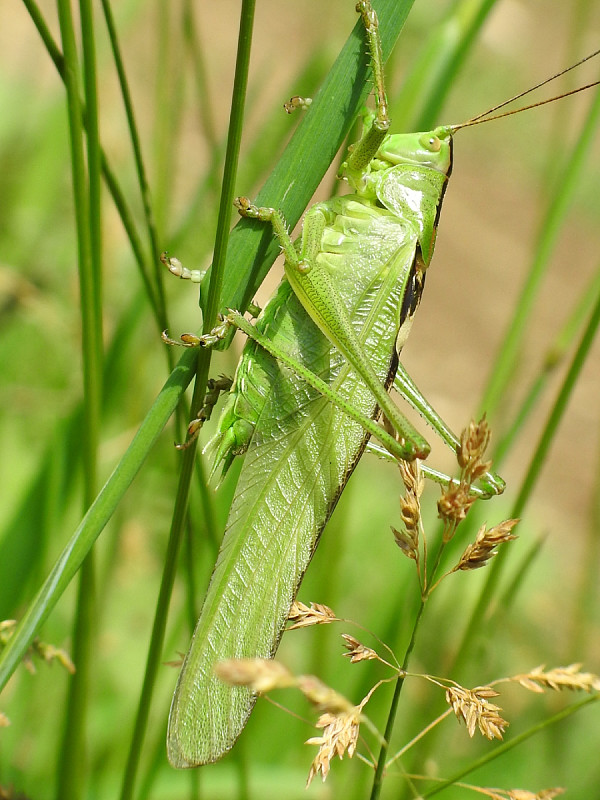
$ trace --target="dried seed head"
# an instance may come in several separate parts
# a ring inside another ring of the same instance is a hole
[[[48,663],[56,661],[67,670],[70,674],[74,674],[76,670],[74,665],[68,654],[63,649],[57,648],[50,644],[45,643],[35,639],[32,643],[32,650],[39,655],[42,659]]]
[[[464,520],[468,512],[475,501],[476,497],[470,493],[470,484],[462,483],[456,484],[452,483],[444,490],[438,502],[438,516],[445,524],[444,539],[446,541],[452,538],[458,524]]]
[[[293,601],[291,608],[287,618],[294,623],[286,630],[292,630],[319,624],[327,624],[337,620],[336,616],[332,609],[325,605],[311,602],[310,607],[298,601]]]
[[[554,788],[546,789],[536,793],[525,790],[518,789],[508,790],[508,796],[509,800],[552,800],[565,792],[565,789],[560,787],[556,787]]]
[[[419,555],[418,545],[419,541],[421,512],[419,499],[425,486],[421,471],[419,461],[410,462],[399,461],[399,467],[405,488],[405,495],[400,498],[400,507],[403,529],[399,530],[393,527],[391,529],[394,535],[396,543],[405,555],[418,563]]]
[[[9,719],[1,712],[0,713],[0,727],[7,727],[11,724],[10,723]]]
[[[422,494],[424,487],[424,480],[420,466],[420,459],[415,459],[412,461],[399,461],[398,464],[402,480],[407,491],[419,498]]]
[[[313,675],[301,675],[297,679],[295,684],[311,703],[318,707],[321,712],[328,712],[335,715],[349,712],[355,708],[344,696],[340,694]]]
[[[592,673],[580,672],[581,663],[575,663],[565,667],[559,667],[545,672],[544,666],[540,665],[528,673],[515,676],[510,680],[518,682],[525,688],[536,693],[542,693],[547,689],[558,691],[565,689],[574,690],[580,690],[588,692],[595,691],[600,691],[600,677]]]
[[[401,515],[402,521],[407,531],[413,537],[418,538],[419,523],[420,517],[420,507],[415,497],[411,494],[407,494],[407,496],[401,498],[400,503]]]
[[[178,651],[178,658],[169,661],[163,662],[165,666],[167,666],[179,669],[183,664],[185,659],[185,655],[182,651]]]
[[[296,679],[283,664],[272,659],[245,658],[224,660],[217,663],[214,668],[216,674],[223,682],[236,686],[246,686],[254,692],[263,693],[279,688],[288,688],[296,685]]]
[[[451,706],[457,718],[465,722],[469,734],[472,738],[478,726],[482,735],[489,739],[497,738],[502,740],[504,729],[510,724],[497,713],[502,709],[489,701],[489,698],[497,697],[499,693],[490,687],[477,687],[471,690],[456,686],[446,689],[446,700]]]
[[[35,637],[23,658],[24,668],[32,674],[36,674],[36,669],[33,660],[33,656],[38,656],[49,664],[53,661],[58,661],[70,674],[75,674],[75,666],[65,650],[57,648],[50,644],[43,642],[38,637]],[[17,624],[15,620],[4,620],[0,622],[0,648],[8,643],[13,634]]]
[[[399,530],[391,526],[391,529],[396,543],[403,553],[409,558],[415,561],[418,561],[418,539],[412,534],[405,530]]]
[[[490,440],[491,432],[484,415],[480,421],[476,423],[472,420],[466,429],[461,433],[460,444],[457,455],[459,466],[469,474],[474,467],[482,462],[482,459]]]
[[[495,548],[501,544],[518,538],[510,533],[519,521],[515,519],[507,520],[488,530],[484,524],[479,530],[475,542],[467,546],[454,570],[470,570],[482,567],[496,554]]]
[[[344,639],[344,645],[348,651],[342,655],[349,657],[352,663],[357,663],[364,660],[379,660],[380,658],[376,651],[363,645],[354,637],[348,634],[342,634],[342,638]]]
[[[316,727],[323,729],[322,736],[309,738],[305,744],[313,744],[318,746],[319,750],[311,765],[307,781],[307,788],[315,776],[320,772],[324,782],[329,772],[331,760],[337,755],[341,760],[346,752],[351,759],[355,751],[358,739],[360,720],[360,712],[358,708],[354,707],[346,711],[335,714],[325,713],[318,720]]]

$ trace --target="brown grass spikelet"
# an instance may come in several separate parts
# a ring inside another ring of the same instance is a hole
[[[327,712],[321,715],[316,724],[317,728],[324,730],[321,736],[309,738],[305,744],[317,745],[319,749],[317,754],[311,765],[306,785],[309,786],[315,776],[320,772],[324,782],[329,772],[331,760],[337,755],[341,760],[346,751],[350,759],[354,754],[358,740],[360,721],[360,711],[358,707],[353,707],[346,711],[335,714]]]
[[[444,533],[444,541],[448,541],[453,535],[457,527],[466,517],[469,510],[477,498],[470,491],[470,484],[461,481],[459,484],[451,484],[445,488],[438,502],[438,516],[444,523],[445,528]]]
[[[75,667],[71,659],[66,651],[44,642],[35,637],[23,658],[23,665],[30,674],[36,674],[36,668],[33,659],[34,655],[39,657],[47,663],[56,661],[60,664],[71,674],[75,673]],[[16,620],[0,620],[0,649],[7,644],[13,634],[17,624]]]
[[[304,694],[306,698],[322,712],[328,712],[335,715],[347,713],[354,710],[355,706],[342,695],[324,683],[314,675],[301,675],[296,679],[295,684],[300,691]]]
[[[361,643],[354,637],[348,634],[342,634],[344,645],[348,651],[342,655],[350,658],[351,663],[357,663],[364,660],[380,660],[380,657],[375,650],[367,647]]]
[[[215,674],[223,681],[231,685],[246,686],[256,693],[264,693],[274,689],[292,687],[296,685],[296,678],[284,665],[274,659],[248,658],[223,660],[217,663],[214,668]]]
[[[459,446],[457,450],[457,458],[460,469],[460,477],[458,482],[451,482],[443,491],[438,504],[438,515],[444,524],[443,542],[447,542],[453,537],[457,527],[465,518],[468,512],[475,501],[476,497],[471,491],[471,486],[491,468],[491,461],[483,461],[483,456],[491,435],[485,416],[477,423],[471,421],[468,427],[462,431]]]
[[[418,548],[421,516],[420,499],[424,486],[424,481],[418,460],[411,462],[399,461],[399,468],[405,488],[405,495],[400,498],[400,507],[403,529],[399,530],[393,527],[391,528],[397,544],[405,555],[415,561],[419,560],[419,553]]]
[[[404,555],[414,561],[418,561],[418,537],[410,533],[406,530],[399,530],[392,526],[391,529],[396,543]]]
[[[565,789],[561,787],[555,787],[548,789],[542,790],[538,793],[534,793],[526,790],[518,789],[508,790],[508,796],[509,800],[552,800],[565,792]]]
[[[580,672],[582,663],[575,663],[564,667],[558,667],[546,672],[544,665],[540,665],[528,673],[514,676],[510,680],[515,681],[528,690],[537,693],[543,693],[547,689],[558,691],[566,689],[576,691],[600,691],[600,677],[592,673]]]
[[[68,654],[64,649],[57,648],[50,644],[42,642],[38,639],[34,639],[31,646],[32,650],[39,655],[42,659],[48,663],[56,661],[67,670],[70,674],[74,674],[76,670],[75,666]]]
[[[478,423],[472,420],[466,429],[462,430],[457,456],[459,467],[471,484],[491,467],[491,462],[484,462],[483,457],[490,440],[491,432],[484,415]]]
[[[518,538],[511,533],[519,520],[515,519],[509,519],[489,529],[484,525],[479,529],[475,541],[466,547],[458,563],[452,571],[476,569],[485,566],[490,559],[497,554],[496,548],[501,544]]]
[[[419,459],[411,461],[399,461],[398,464],[402,480],[407,491],[414,495],[418,500],[423,492],[425,482],[423,477]]]
[[[497,697],[499,693],[489,686],[479,687],[470,690],[457,686],[447,688],[446,695],[446,700],[452,708],[457,718],[465,722],[469,736],[473,737],[477,726],[482,735],[489,739],[497,738],[502,740],[504,729],[510,724],[499,715],[500,707],[490,702],[490,698]]]
[[[295,600],[292,604],[288,616],[288,620],[294,623],[286,629],[291,630],[321,624],[328,624],[338,619],[332,609],[324,604],[314,603],[310,602],[310,606]]]
[[[174,668],[180,669],[184,662],[185,658],[185,653],[181,652],[182,651],[177,651],[179,658],[163,662],[164,665]]]
[[[11,724],[7,716],[1,712],[0,713],[0,728],[3,727],[7,727]]]

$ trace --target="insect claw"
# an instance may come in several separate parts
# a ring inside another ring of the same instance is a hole
[[[298,108],[305,110],[310,106],[312,102],[312,98],[306,98],[299,96],[292,96],[290,100],[283,104],[283,107],[287,114],[291,114]]]
[[[257,210],[255,206],[253,206],[249,199],[249,198],[242,196],[235,198],[234,203],[233,203],[239,214],[244,217],[251,218],[256,218],[257,214]]]
[[[205,419],[199,416],[199,417],[191,421],[188,426],[187,431],[186,440],[181,443],[175,443],[175,449],[182,451],[188,449],[191,445],[198,437],[200,431],[204,423]]]
[[[167,332],[168,331],[164,330],[161,335],[163,342],[169,345],[174,346],[183,346],[188,347],[197,346],[197,343],[192,343],[191,340],[194,334],[183,334],[180,338],[180,340],[175,340],[169,337]]]

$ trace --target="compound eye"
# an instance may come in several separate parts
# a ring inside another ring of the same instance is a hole
[[[431,152],[436,153],[440,151],[441,147],[441,143],[440,139],[436,136],[431,134],[425,134],[420,137],[420,144],[427,150]]]

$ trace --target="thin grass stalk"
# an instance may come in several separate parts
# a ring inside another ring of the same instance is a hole
[[[580,135],[565,164],[559,182],[560,190],[553,194],[542,222],[535,249],[535,253],[525,286],[517,303],[513,317],[509,324],[506,335],[491,373],[480,405],[481,413],[485,412],[493,417],[512,378],[530,316],[563,222],[568,212],[579,179],[587,164],[587,157],[595,136],[600,116],[600,91],[596,91]]]
[[[479,5],[475,6],[470,0],[461,0],[448,10],[445,20],[434,28],[410,66],[410,70],[403,80],[400,90],[393,101],[393,117],[395,130],[428,130],[439,121],[438,115],[452,84],[447,75],[448,67],[452,65],[453,76],[457,74],[495,0],[479,0]]]
[[[378,758],[370,796],[370,800],[378,800],[381,792],[389,747],[394,726],[401,693],[405,682],[405,677],[403,673],[408,667],[411,655],[416,643],[417,632],[425,607],[425,598],[422,596],[413,627],[410,640],[405,653],[400,674],[396,681],[382,742]]]
[[[546,460],[547,455],[578,379],[587,358],[600,324],[600,292],[598,292],[596,303],[594,307],[570,366],[532,457],[524,480],[510,516],[514,518],[520,517],[532,493]]]
[[[175,158],[178,147],[174,135],[176,131],[180,130],[183,111],[183,87],[182,59],[178,56],[181,48],[176,34],[181,29],[175,17],[179,12],[179,7],[168,0],[159,0],[157,7],[158,18],[156,28],[157,38],[155,49],[157,56],[156,67],[154,108],[156,112],[154,123],[154,173],[155,177],[154,208],[158,229],[162,231],[166,230],[167,210],[171,204]]]
[[[195,448],[191,446],[184,454],[166,554],[150,640],[143,682],[120,793],[121,800],[129,800],[133,797],[135,782],[147,727],[148,719],[153,691],[161,661],[170,600],[177,568],[179,549],[187,515],[187,502],[194,465]]]
[[[408,669],[411,655],[415,647],[418,629],[424,612],[428,594],[428,586],[434,586],[436,577],[446,543],[440,539],[440,544],[434,557],[429,572],[431,580],[425,582],[424,591],[420,600],[413,627],[410,640],[404,655],[401,672],[396,681],[393,697],[391,702],[380,752],[377,763],[371,795],[371,800],[377,800],[380,794],[386,765],[387,757],[401,693],[405,679],[402,673]]]
[[[102,0],[102,6],[116,69],[123,102],[125,110],[143,208],[154,274],[154,283],[157,306],[158,324],[161,331],[168,328],[168,322],[162,275],[160,268],[160,249],[152,205],[151,194],[141,149],[141,145],[130,91],[121,53],[117,32],[111,7],[110,0]],[[169,350],[170,365],[172,369],[173,360]]]
[[[598,605],[598,564],[600,564],[600,459],[599,457],[592,494],[592,504],[581,562],[582,566],[576,598],[573,604],[571,626],[571,639],[569,651],[581,654],[582,659],[587,656],[593,657],[595,637],[592,627],[592,615],[581,614],[581,609],[596,609]],[[598,454],[600,456],[600,448]]]
[[[89,172],[86,178],[83,144],[84,137],[83,118],[78,80],[79,68],[70,0],[59,0],[58,9],[64,59],[70,139],[75,218],[77,232],[82,332],[84,400],[84,427],[82,440],[84,476],[84,510],[88,509],[95,495],[97,479],[97,457],[101,394],[102,354],[101,302],[99,297],[101,265],[99,219],[92,228],[91,213],[99,215],[99,170],[98,125],[93,27],[90,8],[82,8],[83,45],[85,53],[85,88],[88,105],[87,118],[90,137],[88,144],[88,158]],[[69,685],[57,773],[57,797],[68,800],[80,797],[85,783],[86,743],[86,720],[94,612],[94,564],[90,552],[80,572],[72,648],[77,670]]]
[[[591,311],[596,297],[600,289],[600,264],[591,280],[582,293],[568,318],[548,348],[540,372],[532,383],[513,420],[494,450],[494,466],[498,468],[516,440],[518,434],[535,408],[552,374],[562,362],[566,354],[577,337],[585,319]]]
[[[85,557],[112,516],[115,510],[180,401],[184,391],[192,379],[196,356],[194,352],[186,351],[169,377],[145,418],[131,444],[55,563],[49,575],[27,609],[9,642],[0,654],[0,692],[23,657],[29,645],[79,569]]]
[[[70,502],[77,480],[83,424],[83,398],[67,410],[49,435],[49,441],[40,457],[37,470],[30,480],[29,486],[5,527],[5,533],[0,544],[0,564],[10,564],[10,571],[5,571],[0,586],[0,619],[14,617],[30,595],[32,587],[39,586],[47,573],[45,557],[49,538],[61,529],[63,515]],[[146,312],[141,289],[132,298],[128,311],[123,314],[114,330],[104,358],[104,364],[102,409],[107,412],[114,401],[114,386],[120,377],[119,362],[128,348],[132,335]]]
[[[539,439],[538,444],[533,454],[513,507],[509,516],[516,519],[520,517],[533,491],[546,460],[547,455],[578,379],[600,324],[600,291],[592,312],[566,375]],[[487,571],[487,578],[482,588],[477,602],[468,622],[459,649],[454,667],[455,671],[468,655],[478,632],[481,630],[481,621],[484,617],[491,600],[496,594],[502,569],[506,559],[507,550],[501,550]]]
[[[158,331],[165,329],[160,325],[159,303],[147,270],[147,257],[143,251],[143,247],[137,233],[133,215],[129,209],[123,193],[105,152],[101,149],[102,172],[107,186],[115,204],[131,246],[146,292],[149,301],[158,324]],[[34,0],[22,0],[35,25],[50,56],[63,82],[65,81],[65,74],[64,57],[54,40],[46,23],[39,9]],[[82,103],[82,113],[84,113],[84,108]]]
[[[174,583],[180,546],[186,522],[190,484],[194,469],[196,441],[184,451],[165,561],[136,719],[124,773],[120,796],[121,800],[128,800],[132,797],[146,730],[152,695],[162,653],[170,600]],[[229,131],[214,258],[203,330],[209,333],[216,323],[223,277],[225,258],[243,123],[255,6],[255,0],[244,0],[242,5]],[[210,350],[206,349],[199,354],[197,373],[191,410],[194,415],[201,406],[205,392],[210,360]]]
[[[575,63],[578,59],[578,54],[585,50],[585,44],[588,33],[593,23],[593,5],[589,4],[588,0],[575,0],[572,6],[570,17],[570,24],[567,35],[564,58],[564,63],[568,64]],[[548,186],[556,189],[559,185],[557,178],[560,172],[560,161],[555,158],[555,154],[561,152],[565,135],[564,115],[559,104],[553,109],[552,132],[547,143],[548,156],[546,160],[548,165],[546,173]],[[565,85],[567,89],[574,89],[576,84],[575,73],[569,73],[565,78]]]
[[[499,607],[504,615],[507,615],[516,602],[519,590],[525,585],[526,578],[542,552],[545,541],[545,537],[538,537],[530,546],[520,560],[520,563],[511,572],[511,579],[501,595]],[[570,652],[578,652],[576,649]]]
[[[440,66],[441,72],[441,79],[435,81],[430,91],[426,96],[426,100],[417,122],[417,130],[429,130],[436,122],[437,115],[442,107],[451,88],[479,33],[497,1],[498,0],[481,0],[476,6],[468,0],[452,10],[449,15],[447,31],[451,41],[451,46],[441,53],[435,51],[431,54]],[[457,23],[460,27],[460,37],[456,41],[456,31]],[[442,53],[446,58],[441,58]]]

